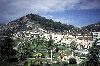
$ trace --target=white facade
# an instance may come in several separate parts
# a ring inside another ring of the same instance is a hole
[[[93,34],[93,40],[99,39],[100,37],[100,32],[92,32]]]
[[[51,36],[52,38],[53,39],[55,43],[64,44],[70,44],[74,38],[72,35],[67,35],[67,34],[65,35],[52,33],[49,34],[45,33],[40,37],[43,37],[48,40],[49,40]]]
[[[45,30],[39,29],[40,30],[39,32],[35,32],[34,30],[31,30],[31,31],[22,31],[22,32],[19,32],[14,35],[15,37],[26,37],[26,38],[35,38],[39,36],[41,37],[44,37],[46,40],[49,40],[51,36],[54,41],[54,43],[57,43],[62,45],[69,45],[72,41],[75,41],[77,45],[77,47],[78,49],[83,49],[83,48],[86,48],[89,49],[92,46],[92,41],[91,40],[85,40],[85,39],[81,40],[76,37],[74,37],[75,36],[69,35],[69,34],[61,34],[61,33],[45,33],[46,31]],[[95,34],[100,37],[100,32],[99,33],[93,33],[94,36]],[[43,32],[42,34],[41,32]],[[87,35],[86,37],[88,37]],[[42,31],[45,31],[45,32]],[[80,36],[79,36],[80,37]]]

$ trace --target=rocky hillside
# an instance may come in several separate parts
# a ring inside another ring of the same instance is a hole
[[[23,31],[30,30],[34,29],[35,27],[39,28],[37,27],[44,29],[48,31],[57,32],[64,32],[65,31],[71,33],[73,30],[74,32],[75,27],[72,25],[63,24],[60,22],[56,22],[51,19],[47,19],[44,17],[38,16],[40,15],[33,14],[29,14],[20,18],[10,22],[6,25],[2,27],[0,31],[2,33],[0,35],[7,35],[15,33],[19,31]]]
[[[16,33],[20,31],[25,31],[32,30],[36,28],[41,28],[47,31],[55,32],[59,32],[64,33],[62,32],[73,34],[71,35],[76,35],[80,33],[83,34],[90,34],[91,31],[100,31],[100,22],[86,26],[82,27],[81,29],[73,26],[73,25],[62,24],[61,22],[56,22],[51,19],[47,19],[44,17],[38,16],[40,15],[33,14],[29,14],[27,15],[22,17],[13,21],[12,21],[5,25],[1,24],[0,25],[0,34],[1,36],[4,35],[10,36],[14,33]]]

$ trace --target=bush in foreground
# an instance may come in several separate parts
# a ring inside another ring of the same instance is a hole
[[[74,58],[70,58],[69,60],[69,64],[77,64],[76,59]]]

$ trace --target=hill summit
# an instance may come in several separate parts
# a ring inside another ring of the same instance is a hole
[[[100,22],[97,22],[97,23],[86,26],[79,28],[69,24],[62,24],[59,20],[59,22],[54,21],[51,19],[47,19],[44,17],[38,16],[40,15],[32,14],[33,13],[29,14],[13,21],[9,22],[8,24],[4,25],[1,24],[0,27],[0,35],[3,36],[11,36],[11,35],[20,31],[24,31],[33,30],[35,28],[41,28],[47,31],[52,32],[53,32],[68,33],[72,35],[83,34],[90,34],[92,30],[93,31],[100,31]]]
[[[7,35],[8,33],[8,36],[11,32],[11,34],[15,33],[19,31],[23,31],[30,30],[34,29],[34,27],[39,27],[48,31],[57,32],[62,32],[67,31],[71,33],[71,31],[73,31],[75,27],[72,25],[63,24],[60,22],[56,22],[51,19],[47,19],[44,17],[38,16],[40,15],[32,14],[33,13],[29,14],[20,18],[10,22],[4,26],[3,25],[1,29],[0,27],[1,31],[2,34],[0,35]]]

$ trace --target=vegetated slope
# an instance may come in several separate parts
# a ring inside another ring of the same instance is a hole
[[[25,31],[34,29],[36,27],[37,28],[41,28],[45,30],[55,32],[59,32],[64,33],[62,32],[73,34],[71,35],[76,35],[80,33],[81,34],[90,34],[92,30],[93,31],[100,31],[100,22],[97,22],[97,23],[82,27],[81,29],[77,27],[73,27],[75,26],[68,24],[70,25],[66,24],[63,24],[60,22],[53,21],[52,19],[47,19],[44,17],[38,16],[40,15],[32,14],[33,13],[29,14],[13,21],[12,21],[5,25],[1,25],[0,30],[0,35],[4,35],[5,37],[5,35],[10,36],[14,33],[18,32],[19,31]]]
[[[91,24],[87,26],[82,27],[82,29],[80,29],[84,32],[100,32],[100,22],[96,22],[98,23]]]
[[[9,22],[7,25],[3,26],[3,28],[1,28],[1,35],[7,35],[12,34],[16,32],[21,31],[32,30],[34,26],[35,27],[40,27],[48,31],[58,32],[62,32],[66,30],[66,31],[70,31],[70,34],[73,30],[74,32],[75,27],[72,25],[63,24],[60,22],[56,22],[51,19],[47,19],[44,17],[38,16],[40,15],[33,14],[29,14],[13,21]]]

